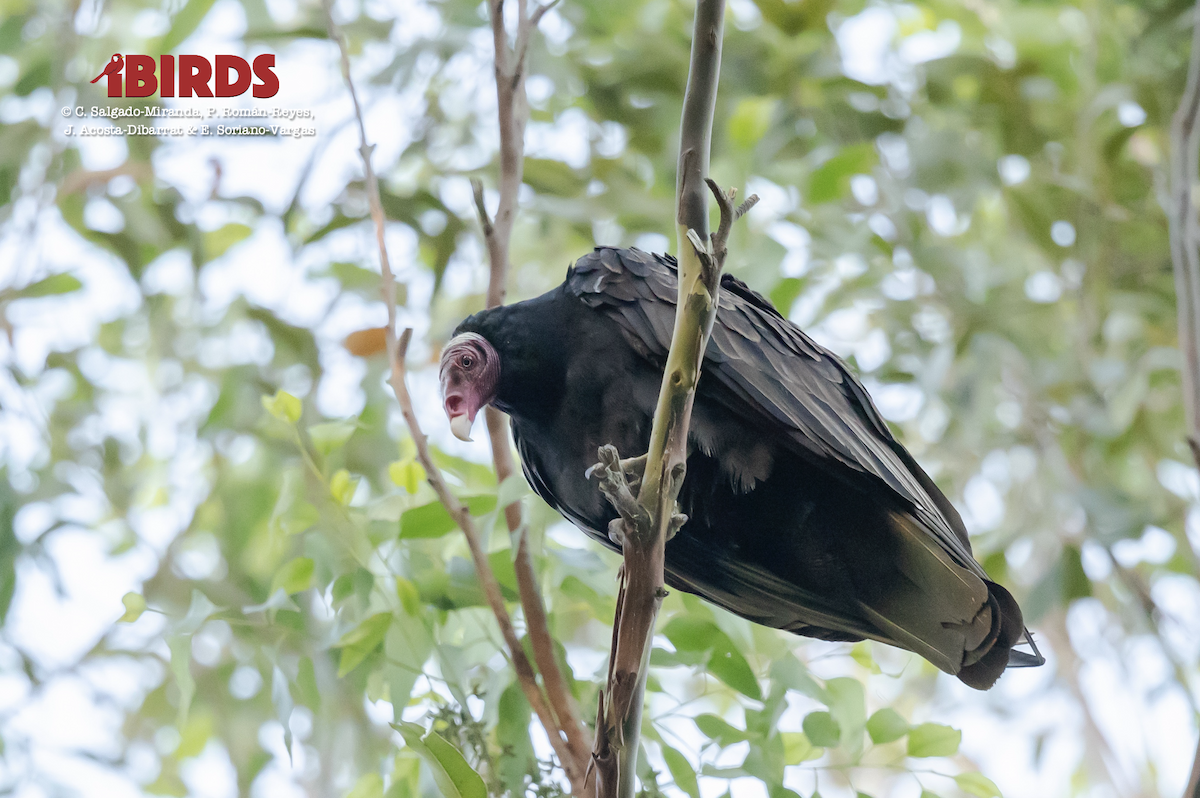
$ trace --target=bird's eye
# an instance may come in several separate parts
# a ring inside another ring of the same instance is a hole
[[[468,355],[463,355],[460,360],[460,363],[463,368],[471,368],[474,364],[474,360],[472,356]]]

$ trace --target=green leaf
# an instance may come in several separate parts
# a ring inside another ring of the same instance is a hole
[[[729,686],[756,700],[761,700],[761,689],[756,676],[743,656],[734,645],[731,639],[712,622],[687,615],[677,615],[664,628],[663,633],[679,652],[711,651],[707,664],[707,671]]]
[[[360,776],[351,790],[346,794],[345,798],[382,798],[383,794],[383,781],[381,775],[376,772],[369,772]]]
[[[215,0],[189,0],[186,4],[173,18],[171,27],[156,48],[151,48],[146,52],[154,52],[169,53],[195,31],[213,4]]]
[[[912,728],[909,732],[907,750],[908,756],[917,757],[951,756],[957,753],[961,739],[961,731],[948,726],[932,723],[924,723]]]
[[[382,643],[392,622],[392,614],[388,612],[376,614],[364,620],[356,627],[345,634],[335,646],[342,649],[338,672],[339,679],[355,668]]]
[[[455,523],[440,502],[436,501],[407,511],[401,515],[400,539],[436,538],[443,536],[457,527]],[[496,506],[496,497],[492,495],[481,495],[463,498],[473,516],[491,512]]]
[[[420,597],[418,589],[413,582],[401,576],[395,577],[397,595],[405,612],[411,616],[416,616],[420,610]]]
[[[3,625],[15,591],[16,581],[16,560],[23,548],[15,535],[14,526],[15,515],[19,504],[11,487],[6,479],[0,479],[0,626]]]
[[[784,316],[788,315],[794,302],[801,294],[807,284],[807,280],[800,278],[784,278],[778,282],[770,292],[769,296],[772,303]]]
[[[757,678],[744,657],[733,645],[727,636],[721,633],[722,638],[715,646],[707,665],[707,670],[724,683],[747,696],[756,700],[762,700],[761,688]]]
[[[410,494],[416,494],[422,482],[426,481],[427,475],[423,466],[413,458],[408,458],[390,464],[388,468],[389,477],[394,484],[404,489]]]
[[[419,784],[421,758],[409,749],[403,748],[397,752],[394,761],[394,766],[392,774],[392,783],[384,798],[418,798],[421,794]]]
[[[958,774],[954,779],[959,788],[965,792],[978,798],[1001,798],[1001,793],[997,786],[989,779],[978,772]]]
[[[403,722],[391,724],[403,737],[407,746],[422,756],[428,765],[436,783],[445,798],[487,798],[487,789],[483,780],[471,767],[459,751],[443,738],[431,731],[423,734],[424,730],[420,725]]]
[[[300,608],[283,588],[278,588],[268,597],[267,601],[256,605],[247,605],[242,608],[243,613],[247,615],[263,612],[268,613],[268,617],[273,620],[277,611],[283,609],[299,612]]]
[[[177,718],[176,725],[181,729],[185,727],[191,702],[195,694],[196,684],[190,670],[191,650],[192,639],[190,634],[179,634],[170,636],[167,641],[170,654],[170,669],[174,677],[179,693]]]
[[[751,739],[753,735],[730,724],[723,719],[713,714],[703,714],[695,717],[693,721],[702,733],[722,747],[726,747],[735,743]]]
[[[361,291],[365,294],[369,294],[372,299],[378,299],[381,276],[380,272],[370,270],[349,262],[336,261],[330,264],[327,270],[313,276],[332,277],[338,280],[344,290]],[[404,300],[400,299],[397,304],[404,304]]]
[[[529,732],[531,709],[518,683],[513,682],[500,695],[498,717],[496,725],[496,736],[502,752],[498,765],[499,775],[510,795],[524,795],[525,775],[536,765],[536,758]]]
[[[303,533],[317,523],[320,519],[320,512],[314,505],[307,501],[300,500],[295,502],[285,513],[277,517],[278,527],[288,535],[295,535]]]
[[[747,97],[738,101],[728,123],[729,138],[734,144],[743,149],[748,149],[754,146],[768,131],[778,103],[778,99],[771,97]]]
[[[662,744],[662,754],[676,786],[692,798],[701,798],[696,773],[684,755],[666,744]]]
[[[60,295],[74,292],[82,288],[82,282],[71,274],[65,273],[55,274],[34,282],[14,292],[14,298],[36,298],[54,295]]]
[[[812,745],[823,747],[836,747],[839,742],[841,734],[841,729],[831,713],[823,711],[809,713],[803,720],[802,727]]]
[[[348,506],[357,489],[358,479],[352,476],[347,469],[339,469],[330,480],[330,493],[335,502],[343,506]]]
[[[586,176],[573,169],[567,164],[558,160],[525,157],[524,163],[523,181],[540,194],[546,194],[564,197],[574,197],[582,193],[588,182]]]
[[[844,147],[835,155],[820,166],[810,175],[807,201],[812,204],[819,204],[840,199],[849,191],[850,180],[855,174],[869,173],[878,160],[873,143],[868,142]]]
[[[276,712],[276,717],[283,729],[284,742],[290,758],[292,754],[292,746],[293,738],[289,722],[294,705],[287,679],[281,668],[275,664],[272,674],[272,688],[271,692],[272,702]]]
[[[249,237],[253,229],[246,225],[238,223],[230,223],[212,231],[203,234],[203,252],[205,261],[211,261],[221,256],[231,247]],[[190,5],[197,1],[191,0]],[[206,0],[210,5],[212,0]]]
[[[919,798],[940,798],[940,796],[927,790],[922,790],[921,794],[920,794]]]
[[[798,765],[804,762],[820,758],[824,752],[822,748],[814,746],[806,734],[798,732],[781,732],[781,736],[784,748],[784,760],[786,765]]]
[[[884,708],[874,713],[867,722],[866,729],[873,743],[878,744],[888,743],[899,739],[909,732],[909,723],[892,708]]]
[[[769,786],[768,794],[769,798],[804,798],[796,792],[779,784],[774,784]],[[726,795],[722,798],[731,798],[731,793],[727,791]]]
[[[191,636],[218,608],[207,597],[200,589],[193,589],[188,611],[186,615],[173,626],[172,633]]]
[[[676,649],[680,651],[703,651],[711,649],[724,634],[713,622],[688,615],[677,615],[663,628],[663,633]]]
[[[882,671],[872,656],[868,641],[863,641],[854,645],[851,649],[851,658],[862,667],[869,672],[873,674],[880,674]]]
[[[847,677],[838,677],[826,681],[826,690],[830,697],[827,705],[841,731],[841,744],[855,756],[861,752],[864,742],[864,734],[867,717],[866,713],[865,692],[862,683],[856,679]]]
[[[832,699],[827,690],[816,681],[808,672],[806,667],[797,659],[793,656],[785,656],[777,659],[772,663],[769,674],[772,680],[776,680],[788,689],[797,691],[802,694],[828,705]]]
[[[206,711],[198,711],[190,716],[184,726],[179,729],[180,735],[180,741],[171,755],[177,760],[193,757],[201,753],[209,739],[213,736],[214,726],[212,715]]]
[[[298,398],[282,390],[278,390],[273,397],[262,397],[263,407],[272,415],[282,421],[293,424],[299,421],[303,406]]]
[[[500,484],[497,493],[497,506],[502,508],[519,501],[531,492],[522,473],[513,473]]]
[[[277,571],[272,580],[270,593],[274,594],[276,590],[281,589],[289,595],[301,592],[311,587],[314,570],[314,563],[312,559],[305,557],[299,557],[288,562]]]
[[[319,711],[321,700],[315,674],[315,670],[312,659],[305,655],[299,660],[296,684],[299,702],[314,712]]]
[[[146,600],[141,594],[134,592],[128,592],[122,598],[122,603],[125,608],[125,612],[118,620],[118,622],[131,623],[139,619],[147,607]]]
[[[356,425],[349,422],[329,422],[313,425],[308,428],[308,434],[318,452],[325,456],[340,448],[346,443],[356,430]]]

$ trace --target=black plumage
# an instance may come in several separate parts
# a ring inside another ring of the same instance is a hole
[[[1040,664],[1040,656],[1011,650],[1027,634],[1018,605],[1006,589],[990,581],[975,560],[959,514],[891,433],[861,384],[838,358],[817,344],[743,283],[724,274],[718,314],[704,362],[692,418],[687,474],[679,501],[689,520],[666,547],[666,581],[757,623],[825,640],[877,639],[915,652],[974,688],[988,689],[1008,664]],[[615,549],[606,532],[616,513],[585,474],[601,444],[613,443],[625,458],[645,452],[675,315],[676,275],[674,259],[630,249],[599,248],[574,264],[561,286],[537,298],[473,315],[455,332],[482,335],[499,356],[499,375],[489,402],[509,414],[526,477],[535,491],[590,536]]]

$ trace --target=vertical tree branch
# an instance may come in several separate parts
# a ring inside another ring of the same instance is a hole
[[[495,74],[500,142],[499,204],[495,220],[488,219],[481,182],[473,181],[475,201],[484,235],[490,266],[486,307],[491,308],[504,304],[509,266],[509,251],[512,231],[515,224],[519,189],[523,179],[524,135],[529,113],[525,84],[527,48],[537,24],[550,5],[539,6],[530,17],[525,0],[519,0],[515,48],[510,48],[503,18],[504,0],[491,0],[488,5],[495,52]],[[521,505],[513,503],[504,508],[508,529],[515,537],[516,554],[514,565],[521,602],[535,660],[559,729],[566,738],[574,769],[584,772],[592,744],[579,718],[578,710],[554,654],[554,646],[532,561],[527,535],[521,533],[523,523]],[[501,483],[515,472],[506,415],[488,406],[485,416],[497,479]]]
[[[1188,439],[1194,458],[1200,464],[1200,249],[1197,245],[1198,225],[1193,197],[1198,175],[1200,123],[1200,23],[1200,4],[1193,13],[1193,40],[1185,89],[1171,126],[1170,180],[1171,206],[1168,210],[1171,249],[1177,296],[1178,330],[1179,347],[1183,356],[1182,374],[1184,401],[1187,415]]]
[[[396,286],[386,247],[384,215],[376,177],[371,162],[372,145],[368,144],[361,107],[351,75],[347,45],[332,16],[330,2],[326,0],[325,8],[329,33],[339,46],[343,76],[352,98],[360,136],[360,153],[380,258],[381,272],[381,291],[388,315],[385,338],[391,370],[389,381],[415,445],[418,460],[426,470],[428,481],[446,510],[464,533],[484,595],[495,616],[510,655],[519,685],[540,721],[576,795],[584,795],[584,769],[559,732],[559,727],[536,680],[536,675],[517,635],[468,508],[452,494],[430,454],[428,442],[417,421],[406,383],[406,353],[412,330],[407,328],[398,341],[396,335]],[[508,467],[511,473],[511,454]]]
[[[629,489],[629,482],[612,446],[601,450],[603,491],[620,513],[617,533],[623,548],[622,590],[619,596],[607,687],[601,699],[593,756],[599,797],[631,798],[634,791],[646,673],[655,622],[664,593],[665,542],[684,520],[677,512],[676,501],[686,470],[688,428],[702,359],[716,313],[721,262],[712,256],[714,250],[725,251],[725,241],[707,243],[707,200],[705,184],[722,44],[724,0],[697,0],[687,91],[684,100],[677,181],[678,287],[675,326],[654,419],[644,473],[636,502]],[[717,192],[722,202],[722,233],[728,233],[725,215],[730,209],[728,198]]]
[[[1193,34],[1185,89],[1172,121],[1170,141],[1171,147],[1169,166],[1170,204],[1168,212],[1171,251],[1176,290],[1178,322],[1178,345],[1183,359],[1181,375],[1187,422],[1187,440],[1195,462],[1200,466],[1200,247],[1198,243],[1198,222],[1193,198],[1198,176],[1200,136],[1200,3],[1193,10]],[[1196,753],[1184,798],[1200,798],[1200,741]],[[1194,560],[1200,554],[1193,551]]]

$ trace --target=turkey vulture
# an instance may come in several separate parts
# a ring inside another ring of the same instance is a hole
[[[1023,637],[1033,646],[1016,601],[975,562],[961,516],[889,430],[862,385],[837,357],[811,340],[759,294],[726,273],[694,403],[686,477],[678,500],[688,520],[666,546],[665,582],[757,623],[828,641],[878,640],[912,651],[974,688],[988,689],[1008,665],[1041,665],[1041,655],[1012,650]],[[476,412],[487,403],[509,414],[526,479],[543,499],[595,539],[617,550],[606,531],[617,513],[586,474],[602,444],[614,444],[624,457],[645,453],[674,322],[677,278],[674,258],[603,246],[577,261],[561,286],[537,298],[480,312],[463,321],[442,354],[440,371],[445,410],[457,437],[467,438]]]

